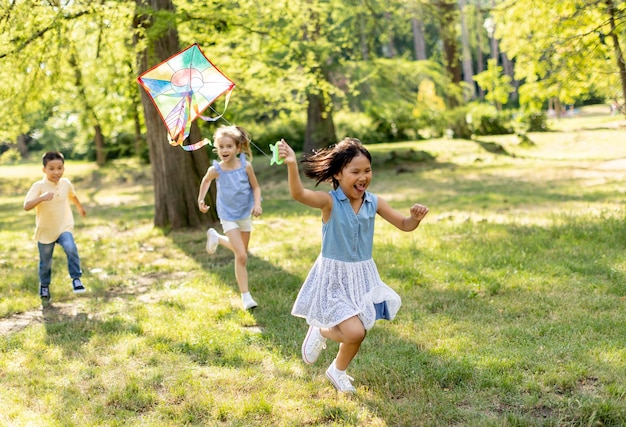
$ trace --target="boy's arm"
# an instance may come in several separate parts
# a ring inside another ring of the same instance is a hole
[[[24,211],[28,211],[34,208],[41,203],[45,201],[49,201],[53,199],[54,193],[50,192],[46,192],[36,197],[29,197],[30,193],[26,195],[26,199],[23,205]]]
[[[86,212],[82,205],[75,194],[70,193],[68,197],[76,207],[79,213],[82,217],[86,217]]]

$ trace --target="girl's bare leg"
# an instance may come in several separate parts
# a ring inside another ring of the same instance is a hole
[[[248,283],[247,262],[248,250],[248,246],[250,238],[250,232],[242,232],[237,228],[226,232],[226,238],[220,235],[219,243],[232,251],[235,257],[235,275],[241,294],[249,292]]]
[[[366,331],[360,319],[356,315],[331,328],[325,329],[321,329],[321,333],[324,337],[340,343],[338,355],[335,360],[335,367],[341,371],[345,371],[360,349],[360,346],[366,335]]]

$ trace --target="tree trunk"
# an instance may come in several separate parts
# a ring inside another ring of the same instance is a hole
[[[104,138],[100,124],[96,124],[94,127],[94,134],[96,158],[96,164],[99,166],[104,166],[106,162],[106,155],[104,147]]]
[[[411,19],[412,26],[413,38],[415,54],[415,60],[425,60],[427,59],[425,43],[423,29],[423,23],[421,19],[415,18]]]
[[[334,124],[331,111],[326,111],[326,106],[322,94],[314,93],[309,93],[307,96],[308,101],[307,112],[307,121],[305,138],[303,151],[308,154],[313,150],[326,147],[337,142]]]
[[[617,12],[613,1],[607,1],[607,6],[609,15],[609,19],[611,31],[610,36],[613,44],[614,52],[619,72],[622,89],[622,96],[625,101],[626,99],[626,67],[624,55],[619,40],[619,35],[616,26],[616,14]],[[622,114],[626,115],[626,104],[619,106]]]
[[[477,35],[477,68],[476,73],[479,74],[484,71],[484,60],[482,48],[483,44],[482,37],[483,32],[482,23],[483,22],[481,14],[481,1],[477,0],[476,5],[476,12],[475,21],[477,26],[475,30]],[[484,101],[484,91],[482,87],[478,86],[478,94],[479,100]]]
[[[16,143],[17,149],[23,159],[25,159],[29,157],[29,152],[27,146],[28,135],[24,134],[25,133],[20,133],[17,138],[17,142]]]
[[[465,13],[465,0],[459,0],[460,17],[461,25],[462,54],[463,74],[463,79],[471,90],[471,94],[468,99],[475,99],[476,91],[476,84],[473,79],[474,74],[473,69],[472,59]]]
[[[142,135],[140,117],[138,109],[138,105],[134,102],[133,115],[134,129],[135,133],[134,144],[134,153],[137,158],[141,159],[142,150],[145,144]],[[140,98],[137,103],[141,102]],[[132,98],[135,99],[135,97]]]
[[[365,15],[359,15],[358,17],[360,29],[360,47],[362,59],[364,61],[369,61],[369,48],[367,38],[367,30],[364,24]]]
[[[327,109],[324,93],[311,89],[307,94],[307,119],[303,149],[306,154],[316,149],[325,147],[336,142],[335,129],[332,117],[332,103]],[[320,18],[319,14],[314,7],[310,6],[307,12],[309,15],[309,21],[314,24],[309,28],[308,27],[303,28],[303,40],[310,42],[314,42],[319,39],[320,25]],[[320,74],[318,78],[329,82],[328,73],[325,68],[325,64],[320,64]],[[306,3],[313,4],[313,0],[308,0]]]
[[[459,58],[457,46],[457,37],[456,28],[458,13],[458,6],[455,0],[439,0],[436,4],[438,10],[439,28],[440,33],[443,43],[444,65],[448,75],[453,84],[457,84],[461,82],[461,70],[459,64]],[[447,100],[448,107],[457,107],[458,101],[452,97],[448,97]]]
[[[209,221],[209,216],[202,214],[197,207],[197,196],[200,182],[209,165],[208,153],[203,149],[191,152],[187,152],[177,146],[171,146],[168,142],[167,130],[151,100],[145,91],[140,90],[147,131],[146,137],[148,144],[153,175],[155,207],[154,226],[175,229],[205,226]],[[147,49],[138,54],[139,73],[142,73],[155,64],[177,53],[180,49],[177,28],[171,28],[159,35],[157,39],[148,41]],[[151,8],[153,13],[137,17],[140,24],[149,26],[154,23],[150,20],[158,16],[159,12],[174,11],[174,6],[171,0],[137,0],[138,7]],[[201,138],[197,123],[192,124],[189,139],[198,142]],[[213,208],[215,202],[209,202]]]
[[[518,94],[519,82],[515,79],[514,64],[508,57],[505,52],[501,52],[500,57],[501,57],[502,65],[505,74],[511,78],[511,83],[513,87],[513,91],[511,93],[511,100],[516,101],[519,96]]]
[[[395,58],[397,53],[394,44],[394,36],[393,27],[389,25],[387,34],[388,36],[387,44],[383,46],[383,53],[384,57],[389,58]],[[386,20],[391,21],[391,12],[384,12],[384,17],[385,15]]]

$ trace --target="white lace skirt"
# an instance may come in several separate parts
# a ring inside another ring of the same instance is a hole
[[[401,305],[401,299],[398,294],[381,280],[375,263],[372,259],[360,262],[346,262],[325,258],[320,254],[300,290],[293,307],[292,315],[305,318],[310,325],[322,328],[328,328],[336,325],[353,316],[359,316],[366,330],[372,329],[377,318],[374,304],[385,303],[389,320],[393,320]]]

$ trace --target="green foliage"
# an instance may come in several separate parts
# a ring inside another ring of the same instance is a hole
[[[442,136],[442,130],[447,123],[444,117],[445,105],[443,98],[436,93],[434,82],[428,79],[424,79],[419,85],[417,96],[417,100],[412,112],[417,122],[417,125],[422,135],[427,134],[438,136]]]
[[[380,59],[374,62],[362,62],[346,64],[344,71],[345,87],[344,91],[345,101],[344,105],[352,111],[363,111],[369,118],[371,125],[367,140],[373,142],[394,141],[421,138],[423,128],[438,127],[434,124],[440,116],[443,106],[443,100],[448,88],[448,80],[441,66],[431,61],[409,61],[402,59]]]
[[[18,150],[17,150],[13,148],[10,148],[5,151],[3,151],[0,155],[0,164],[6,165],[9,164],[13,164],[18,163],[21,159],[22,161],[22,157]]]
[[[365,113],[372,122],[372,128],[367,140],[372,143],[379,143],[387,141],[397,141],[417,138],[417,130],[416,132],[417,123],[408,108],[387,109],[373,103],[366,107]]]
[[[470,125],[467,121],[469,109],[467,106],[462,106],[446,111],[444,115],[445,125],[444,134],[449,133],[455,138],[462,138],[467,139],[471,137],[472,131]]]
[[[611,97],[617,94],[623,98],[622,84],[618,70],[617,46],[610,40],[612,31],[610,12],[614,12],[617,22],[623,17],[623,5],[609,8],[605,2],[591,3],[552,0],[539,3],[531,0],[507,2],[507,7],[498,8],[493,11],[497,24],[496,36],[500,41],[501,48],[515,63],[516,78],[524,83],[520,88],[520,101],[524,107],[536,110],[548,99],[555,98],[566,104],[573,104],[575,100],[588,97],[590,93]],[[617,30],[616,36],[624,52],[624,35]]]
[[[503,73],[503,68],[497,65],[497,60],[491,58],[488,62],[488,69],[474,76],[473,78],[482,89],[486,91],[485,99],[491,102],[496,106],[498,110],[501,110],[503,105],[507,103],[510,95],[514,88],[511,84],[511,77]]]
[[[301,150],[303,146],[306,122],[300,113],[294,114],[281,113],[279,116],[270,121],[264,122],[253,122],[242,125],[250,134],[255,144],[268,152],[270,145],[284,138],[296,150]]]
[[[144,47],[147,40],[176,27],[182,47],[198,41],[208,55],[237,85],[225,117],[234,124],[251,124],[263,147],[281,134],[302,141],[302,124],[284,117],[302,117],[307,107],[307,96],[312,93],[321,94],[328,112],[365,113],[368,117],[355,123],[336,119],[338,132],[356,134],[374,142],[442,136],[449,128],[458,136],[466,135],[460,113],[441,110],[441,101],[448,107],[462,103],[462,86],[452,84],[446,73],[440,36],[457,32],[456,19],[449,21],[449,28],[440,28],[442,19],[457,16],[456,2],[381,2],[240,1],[236,2],[175,0],[175,10],[162,10],[152,14],[153,26],[133,28],[133,15],[142,8],[136,1],[9,2],[2,6],[0,53],[2,59],[0,107],[5,122],[0,132],[0,140],[13,142],[20,133],[34,137],[33,150],[62,147],[76,157],[93,158],[94,125],[101,126],[110,158],[126,155],[131,144],[118,145],[118,134],[134,134],[136,121],[141,126],[135,52]],[[601,5],[551,1],[541,3],[523,0],[492,10],[500,48],[514,63],[521,104],[530,111],[540,111],[548,98],[557,98],[569,104],[591,98],[622,99],[621,87],[607,8]],[[500,109],[507,101],[511,86],[502,69],[490,60],[487,71],[476,77],[488,100]],[[478,6],[469,1],[464,10],[472,52],[489,52],[482,22],[485,16]],[[414,61],[413,25],[417,17],[423,28],[429,61]],[[486,132],[496,132],[500,124],[485,123]],[[224,106],[220,99],[212,106],[220,113]],[[542,128],[539,122],[528,124],[533,129]],[[163,58],[150,58],[151,66]],[[432,88],[421,87],[426,82],[432,82]],[[618,24],[617,39],[623,41]]]
[[[3,15],[6,19],[1,22],[0,53],[5,56],[0,76],[5,83],[2,88],[0,108],[7,121],[0,134],[0,139],[14,141],[19,134],[27,134],[38,140],[38,144],[49,149],[60,149],[76,157],[86,157],[94,134],[93,127],[99,124],[106,136],[122,128],[133,130],[133,108],[138,90],[134,81],[134,52],[130,43],[130,30],[135,2],[71,2],[56,6],[43,2],[26,2],[18,1]]]
[[[334,121],[336,129],[337,138],[340,140],[346,137],[355,137],[367,144],[378,143],[391,140],[387,126],[381,126],[381,123],[387,123],[382,118],[378,123],[378,127],[373,121],[372,114],[368,114],[356,112],[351,112],[343,110],[334,113]],[[420,137],[409,130],[405,130],[405,135],[413,135],[412,140]],[[413,123],[408,123],[407,126],[413,126]]]
[[[517,118],[517,120],[520,124],[523,131],[528,132],[545,132],[549,131],[548,122],[548,118],[546,113],[542,111],[523,111]]]
[[[475,135],[495,135],[510,134],[514,132],[511,122],[511,112],[499,112],[492,106],[476,103],[469,105],[467,119],[471,133]]]

